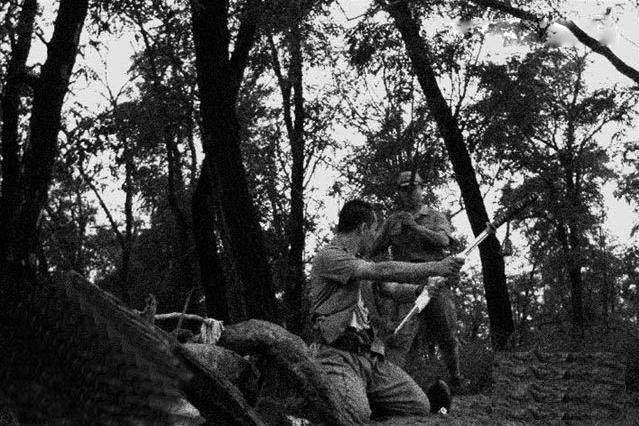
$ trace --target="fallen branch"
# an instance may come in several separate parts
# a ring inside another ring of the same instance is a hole
[[[188,314],[177,312],[172,312],[174,313],[156,314],[154,317],[156,321],[158,320],[162,321],[163,320],[178,319],[183,318],[182,319],[195,321],[200,322],[204,322],[209,319],[193,314]]]
[[[179,319],[178,325],[183,319],[190,319],[201,323],[200,332],[200,339],[201,343],[212,344],[216,344],[224,328],[222,321],[217,320],[210,318],[204,318],[198,315],[173,312],[175,313],[159,314],[154,316],[154,320]]]

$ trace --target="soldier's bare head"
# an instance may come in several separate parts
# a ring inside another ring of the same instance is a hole
[[[350,239],[356,240],[356,244],[359,252],[364,253],[368,252],[373,243],[377,230],[378,225],[376,215],[373,206],[369,203],[363,200],[355,199],[345,203],[339,214],[339,218],[336,230],[338,234],[348,235]]]

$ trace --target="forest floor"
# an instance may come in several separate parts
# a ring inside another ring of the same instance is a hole
[[[379,426],[404,425],[496,425],[537,424],[611,424],[628,425],[639,424],[639,393],[626,393],[625,374],[626,367],[617,354],[606,352],[542,352],[537,349],[524,352],[503,352],[484,359],[475,358],[475,365],[484,364],[487,368],[476,370],[480,375],[471,378],[471,387],[467,394],[456,396],[448,416],[439,414],[428,418],[413,418],[391,419],[374,423]],[[422,386],[442,374],[441,366],[426,360],[416,360],[408,370],[414,374],[416,369],[432,373],[416,375],[423,380]]]

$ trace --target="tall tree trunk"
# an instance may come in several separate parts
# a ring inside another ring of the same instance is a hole
[[[187,216],[183,210],[183,204],[185,192],[183,175],[181,169],[181,159],[178,147],[178,136],[173,136],[165,129],[165,136],[167,152],[167,166],[168,172],[167,193],[167,197],[178,232],[177,251],[180,286],[189,288],[194,285],[192,264],[191,259],[192,237],[192,228]]]
[[[302,13],[301,6],[295,2],[290,2],[289,13],[290,25],[286,44],[289,50],[290,58],[288,73],[288,79],[284,77],[278,57],[278,52],[272,39],[271,44],[273,67],[278,80],[282,96],[283,116],[290,143],[292,157],[290,191],[290,210],[289,221],[287,231],[288,247],[285,301],[287,314],[287,329],[299,335],[302,330],[302,291],[305,280],[303,256],[305,245],[304,210],[305,138],[304,131],[305,117],[303,91],[303,61],[301,43],[301,27]]]
[[[77,219],[75,219],[76,225],[76,245],[75,247],[72,268],[83,275],[86,267],[85,258],[84,242],[86,237],[86,230],[88,223],[89,217],[83,210],[82,190],[77,186],[75,190],[76,205],[78,209]]]
[[[568,281],[570,285],[570,294],[571,318],[573,327],[576,332],[583,332],[583,325],[584,321],[583,314],[583,304],[581,266],[576,248],[578,247],[574,239],[573,232],[570,227],[563,223],[557,223],[557,239],[562,248],[564,257],[566,271],[568,275]]]
[[[47,58],[42,67],[41,75],[34,87],[33,104],[30,122],[30,139],[22,161],[23,177],[20,185],[23,192],[22,203],[17,221],[14,225],[9,244],[9,256],[19,259],[26,259],[29,252],[34,252],[37,244],[37,224],[40,213],[46,203],[55,158],[58,152],[57,139],[61,122],[61,111],[76,57],[79,40],[88,6],[88,0],[61,0],[52,37],[47,47]]]
[[[195,113],[191,107],[190,110],[187,128],[187,143],[189,154],[190,160],[189,175],[190,189],[194,189],[196,187],[196,183],[198,174],[198,165],[197,152],[195,144],[195,136],[194,132],[195,120]]]
[[[583,285],[580,267],[573,262],[569,262],[568,270],[571,287],[572,320],[575,330],[582,331],[584,326],[583,305]]]
[[[288,262],[290,278],[287,290],[287,299],[290,313],[289,326],[292,332],[299,334],[302,329],[302,291],[305,279],[303,257],[305,245],[304,206],[304,173],[305,145],[304,130],[305,116],[302,79],[302,68],[303,60],[302,56],[299,12],[300,6],[293,1],[298,17],[291,30],[291,55],[290,78],[293,89],[293,100],[295,115],[291,140],[292,165],[291,176],[291,212],[289,230],[290,249]]]
[[[200,282],[204,290],[207,312],[208,316],[227,322],[236,322],[230,313],[229,300],[227,294],[228,284],[227,277],[222,267],[218,252],[218,241],[215,233],[216,223],[216,210],[213,204],[212,195],[215,191],[212,187],[207,164],[202,165],[201,177],[198,179],[192,202],[192,214],[196,246],[199,257],[200,273]]]
[[[599,244],[601,263],[600,261],[601,273],[601,288],[600,293],[602,310],[601,313],[605,327],[608,328],[610,318],[614,310],[614,283],[610,280],[608,271],[607,256],[608,251],[607,250],[606,240],[604,232],[600,228],[600,235]]]
[[[581,61],[578,66],[572,92],[572,98],[570,106],[567,112],[567,125],[565,133],[565,139],[566,147],[564,152],[560,152],[559,158],[563,167],[566,190],[565,198],[569,202],[566,221],[567,230],[564,239],[566,240],[567,254],[566,264],[571,288],[570,292],[572,309],[572,320],[574,331],[583,337],[584,331],[583,300],[583,286],[581,270],[582,263],[581,250],[582,233],[577,214],[582,211],[580,197],[580,169],[574,153],[577,149],[576,138],[576,127],[578,118],[576,111],[580,92],[583,86],[583,74],[585,67],[585,62]]]
[[[0,205],[0,255],[3,259],[7,254],[9,240],[11,239],[13,226],[19,213],[20,201],[20,166],[18,132],[20,93],[24,83],[25,66],[30,49],[37,6],[37,0],[24,0],[17,28],[17,36],[7,69],[6,82],[3,88],[3,94],[1,102],[2,124],[1,136],[2,150],[2,181]]]
[[[202,136],[205,160],[209,160],[213,180],[218,188],[222,218],[230,247],[225,247],[234,259],[234,264],[243,284],[243,291],[248,317],[277,321],[275,296],[271,273],[267,261],[262,233],[251,195],[249,191],[240,148],[239,125],[236,110],[236,100],[249,51],[254,42],[256,30],[256,2],[250,1],[246,12],[242,17],[233,53],[229,60],[230,36],[228,26],[228,1],[192,1],[192,23],[196,54],[196,64],[202,116]]]
[[[388,4],[382,3],[393,18],[405,44],[414,72],[417,77],[444,142],[459,186],[473,232],[476,236],[484,229],[489,219],[484,204],[469,153],[458,123],[440,90],[430,60],[431,56],[428,47],[419,34],[419,28],[406,3],[401,1]],[[505,280],[504,263],[497,238],[493,234],[479,246],[490,325],[490,332],[493,345],[498,349],[504,349],[509,337],[514,330],[511,308]]]
[[[130,297],[131,271],[131,256],[133,241],[133,223],[134,219],[133,214],[133,169],[134,167],[131,148],[128,144],[129,142],[125,137],[124,141],[125,147],[124,151],[125,169],[125,181],[122,188],[125,192],[125,201],[124,205],[125,219],[125,224],[124,243],[122,247],[120,274],[121,287],[124,291],[122,295],[124,299],[125,303],[131,303]]]
[[[151,37],[144,25],[144,20],[138,11],[132,10],[132,18],[137,24],[145,46],[145,53],[149,60],[153,92],[159,103],[159,113],[164,123],[165,123],[160,133],[167,151],[167,172],[168,176],[167,189],[167,198],[178,232],[177,252],[180,281],[188,287],[193,286],[193,271],[191,262],[192,234],[192,228],[183,207],[184,193],[184,182],[181,170],[180,154],[178,148],[180,131],[179,127],[173,132],[170,124],[172,120],[166,104],[163,99],[166,95],[163,85],[161,72],[158,66],[157,47],[151,41]],[[193,132],[191,118],[191,114],[188,114],[189,122],[186,127],[192,145]],[[194,151],[192,151],[192,171],[197,169]]]
[[[572,317],[574,328],[583,335],[584,327],[585,323],[583,309],[583,281],[581,271],[582,262],[581,257],[581,237],[577,226],[573,223],[569,228],[569,241],[570,253],[568,261],[568,270],[571,287]]]

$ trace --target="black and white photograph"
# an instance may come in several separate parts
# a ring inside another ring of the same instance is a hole
[[[378,425],[639,425],[639,0],[1,0],[0,5],[0,425]]]

